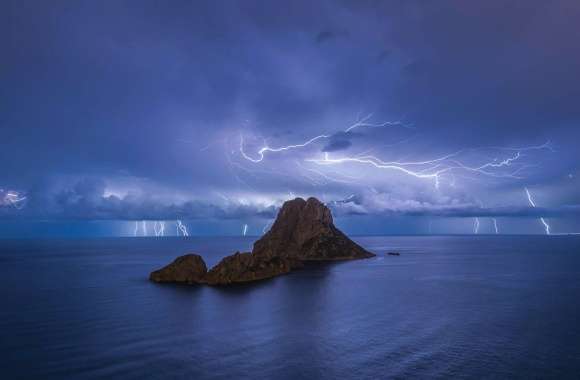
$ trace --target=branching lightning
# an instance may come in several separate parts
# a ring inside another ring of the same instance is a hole
[[[413,161],[404,161],[398,160],[386,161],[376,156],[364,153],[359,155],[330,158],[328,152],[324,152],[323,158],[311,158],[304,161],[315,164],[327,166],[354,163],[370,166],[377,169],[395,171],[415,178],[433,180],[436,188],[439,188],[442,177],[448,175],[455,182],[454,172],[460,171],[488,177],[499,178],[520,179],[524,178],[522,172],[533,165],[520,164],[519,161],[525,156],[524,151],[546,149],[554,151],[549,141],[541,145],[516,148],[495,147],[463,149],[432,159]],[[282,152],[309,146],[321,140],[330,138],[334,134],[322,134],[311,138],[302,143],[274,148],[264,144],[253,157],[245,152],[244,145],[244,139],[241,135],[239,150],[242,157],[253,163],[259,163],[264,161],[266,153]],[[498,158],[476,165],[468,165],[460,159],[464,154],[478,151],[505,151],[514,153],[506,157]],[[394,122],[370,123],[371,113],[340,132],[346,133],[358,128],[379,128],[395,126],[411,128],[398,121]],[[306,169],[334,182],[348,182],[347,180],[332,178],[318,171],[309,168]],[[312,180],[314,186],[319,185]]]
[[[180,232],[183,236],[188,237],[189,235],[188,231],[186,227],[182,222],[181,220],[177,220],[176,223],[177,233],[179,236]]]
[[[502,160],[497,159],[475,166],[471,166],[463,163],[456,158],[467,150],[461,150],[450,154],[430,160],[414,161],[384,161],[375,156],[370,155],[360,156],[350,156],[338,158],[330,158],[327,152],[322,159],[307,159],[306,161],[321,165],[334,165],[348,163],[358,163],[372,166],[378,169],[397,171],[410,176],[421,179],[429,179],[433,180],[436,188],[439,188],[441,178],[445,174],[450,174],[454,171],[463,171],[490,177],[501,178],[522,179],[520,172],[531,166],[528,165],[520,165],[509,171],[499,171],[496,169],[510,167],[523,156],[522,151],[516,151],[513,155]],[[540,149],[548,149],[547,143],[540,146],[523,148],[521,150]]]
[[[404,124],[400,121],[390,122],[372,123],[368,121],[373,117],[372,113],[362,118],[357,118],[356,122],[344,130],[344,132],[349,132],[356,128],[362,127],[365,128],[375,128],[392,127],[397,126],[407,128],[413,128],[412,126]]]
[[[372,114],[359,119],[344,129],[331,133],[321,134],[291,145],[273,147],[265,143],[253,153],[248,152],[244,136],[240,135],[239,153],[238,157],[251,163],[249,169],[239,163],[239,168],[255,176],[259,173],[253,164],[263,163],[272,154],[292,151],[290,158],[296,163],[298,171],[289,172],[314,187],[324,186],[330,183],[344,184],[356,187],[369,172],[361,172],[358,166],[363,166],[380,171],[389,171],[420,180],[432,181],[435,189],[439,189],[443,183],[451,188],[462,189],[456,183],[458,179],[470,179],[523,180],[530,174],[530,170],[538,166],[533,160],[532,151],[555,151],[550,141],[537,145],[513,147],[486,146],[480,147],[469,147],[436,156],[417,159],[403,157],[383,158],[379,152],[379,148],[371,146],[358,154],[353,154],[349,144],[346,148],[331,152],[322,149],[318,155],[312,156],[313,149],[305,149],[316,145],[319,149],[327,140],[337,138],[359,128],[381,128],[392,127],[413,128],[399,121],[375,123],[371,122]],[[475,234],[479,233],[481,225],[480,219],[475,217],[473,228]],[[491,218],[495,234],[499,234],[498,219]],[[550,226],[543,217],[539,218],[546,230],[546,234],[550,234]],[[276,175],[289,175],[287,171],[275,170]],[[294,152],[303,148],[310,157]],[[534,207],[533,199],[526,188],[529,202]],[[407,137],[398,143],[409,143],[412,139]],[[352,173],[361,174],[360,178],[347,175]],[[413,149],[412,152],[421,152],[421,149]],[[325,168],[335,166],[335,170]]]
[[[16,191],[5,191],[2,189],[0,189],[0,205],[9,205],[17,210],[21,210],[24,206],[27,197],[23,195]]]
[[[260,148],[257,152],[257,158],[250,157],[244,150],[244,139],[242,134],[240,137],[240,144],[239,151],[243,158],[254,163],[258,163],[263,161],[267,152],[281,152],[306,147],[320,140],[332,137],[332,134],[328,135],[326,134],[322,134],[311,138],[303,143],[274,148],[270,147],[266,145]],[[407,125],[406,125],[399,121],[394,122],[372,123],[368,121],[374,116],[370,114],[365,117],[357,119],[355,123],[351,125],[341,132],[347,133],[357,128],[379,128],[395,126],[400,126],[406,128],[413,128]]]
[[[253,158],[247,155],[244,150],[244,141],[243,136],[241,136],[240,145],[240,152],[243,157],[251,162],[258,163],[263,161],[265,156],[265,152],[280,152],[289,150],[299,148],[305,147],[313,143],[318,140],[327,138],[331,137],[328,135],[319,135],[301,144],[291,145],[286,146],[278,148],[273,148],[266,146],[259,149],[257,153],[260,158]]]
[[[532,207],[535,208],[537,207],[527,187],[524,188],[525,191],[529,202]],[[550,227],[549,225],[543,217],[540,217],[539,219],[543,225],[545,229],[546,233],[546,235],[550,235]]]
[[[431,173],[427,173],[423,171],[415,171],[408,169],[402,164],[395,162],[385,162],[373,156],[353,157],[348,157],[333,159],[329,158],[328,152],[327,154],[326,152],[323,159],[307,159],[306,161],[321,165],[331,165],[352,162],[367,164],[379,169],[386,169],[398,171],[417,178],[426,179],[434,179],[437,186],[439,182],[439,172]],[[408,163],[408,165],[420,165],[420,163]]]

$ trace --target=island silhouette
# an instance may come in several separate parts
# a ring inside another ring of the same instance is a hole
[[[225,285],[263,280],[287,273],[296,268],[301,268],[307,261],[329,261],[363,259],[376,256],[351,240],[334,225],[330,209],[317,199],[312,197],[307,200],[300,198],[284,202],[271,229],[254,243],[252,252],[236,253],[224,258],[209,271],[202,257],[196,254],[189,254],[179,257],[168,265],[150,274],[150,280],[159,283],[171,283]]]

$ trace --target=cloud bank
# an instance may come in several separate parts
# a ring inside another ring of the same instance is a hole
[[[55,190],[19,195],[23,199],[16,208],[14,202],[8,201],[6,197],[0,199],[0,219],[37,220],[186,220],[209,219],[227,220],[234,219],[274,219],[283,201],[294,197],[294,194],[283,195],[279,198],[272,197],[270,202],[228,199],[220,201],[213,201],[206,199],[195,199],[176,202],[130,192],[123,196],[107,194],[105,180],[91,178],[81,180],[69,186]],[[449,217],[506,217],[527,218],[550,217],[580,217],[580,205],[567,205],[550,208],[523,206],[484,207],[467,198],[439,197],[428,196],[406,199],[394,192],[382,192],[369,190],[340,199],[336,196],[325,200],[336,217],[343,217],[369,215],[382,216],[426,216]],[[14,191],[5,191],[5,194],[18,194]]]

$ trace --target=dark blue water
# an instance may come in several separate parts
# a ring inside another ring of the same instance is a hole
[[[479,237],[371,237],[355,239],[381,256],[374,259],[315,266],[258,284],[231,288],[194,287],[151,284],[147,279],[148,273],[186,252],[201,252],[211,266],[221,257],[251,245],[253,238],[134,239],[14,241],[0,241],[0,377],[4,379],[94,379],[98,378],[211,379],[252,378],[256,379],[415,378],[437,377],[492,378],[578,378],[580,371],[580,237],[507,237],[483,236]],[[388,249],[402,252],[399,257],[381,255]]]

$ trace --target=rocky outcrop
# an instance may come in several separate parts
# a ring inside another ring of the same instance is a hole
[[[155,271],[150,274],[150,280],[159,283],[170,282],[191,284],[204,282],[207,271],[207,267],[202,257],[196,254],[188,254],[177,258],[171,263],[161,269]]]
[[[150,274],[150,280],[159,283],[207,284],[212,285],[224,285],[262,280],[284,274],[303,265],[300,261],[278,257],[268,258],[261,258],[248,253],[238,253],[224,258],[208,272],[205,262],[199,255],[191,254],[180,256],[168,265]]]
[[[262,257],[273,257],[277,256],[302,260],[340,260],[368,258],[375,256],[355,243],[334,226],[330,209],[315,198],[310,198],[306,201],[300,198],[285,202],[272,228],[259,240],[254,245],[252,254]]]
[[[266,258],[258,257],[250,253],[238,253],[224,258],[208,272],[205,281],[210,285],[223,285],[248,282],[266,279],[290,272],[293,269],[303,265],[300,261],[277,257]]]
[[[223,285],[255,281],[269,278],[290,272],[291,270],[302,266],[304,261],[325,261],[359,259],[375,256],[351,240],[334,226],[330,210],[316,198],[310,198],[306,201],[299,198],[284,203],[271,230],[255,243],[251,253],[236,253],[223,259],[208,272],[202,258],[197,255],[188,255],[180,257],[166,267],[151,273],[150,280],[157,282],[195,283],[213,285]]]

